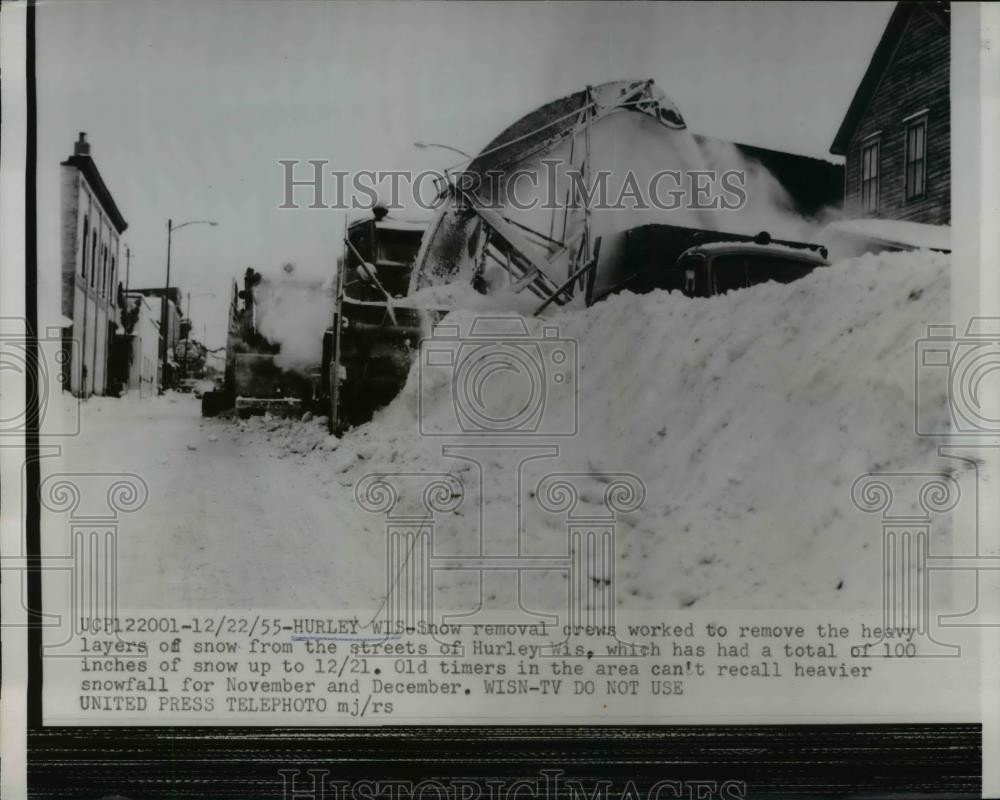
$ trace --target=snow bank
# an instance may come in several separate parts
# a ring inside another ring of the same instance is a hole
[[[944,469],[931,442],[913,435],[913,346],[928,323],[948,319],[948,255],[922,252],[870,255],[839,262],[791,285],[766,284],[718,298],[690,299],[677,294],[619,295],[583,312],[560,311],[544,320],[521,318],[532,336],[541,336],[541,325],[558,325],[561,337],[577,342],[578,435],[540,441],[559,444],[559,457],[531,462],[525,473],[527,488],[551,471],[582,473],[584,502],[597,506],[606,486],[601,473],[633,473],[646,484],[644,507],[618,520],[616,600],[626,608],[877,608],[880,601],[880,533],[877,521],[856,511],[849,496],[853,481],[866,471]],[[247,420],[243,429],[294,454],[327,480],[349,487],[373,472],[413,473],[452,472],[465,483],[469,502],[436,524],[434,550],[459,555],[477,551],[480,502],[491,537],[507,538],[514,523],[507,463],[500,452],[481,454],[486,477],[480,497],[475,466],[441,454],[443,440],[418,434],[418,407],[430,427],[445,427],[454,417],[450,368],[424,369],[422,407],[416,364],[402,394],[369,424],[348,432],[341,441],[326,436],[320,421]],[[553,553],[565,548],[564,520],[540,512],[531,497],[524,497],[524,552]],[[566,578],[553,572],[525,582],[525,603],[534,608],[563,608]],[[571,429],[574,404],[571,383],[549,385],[546,425]],[[490,408],[498,416],[513,413],[525,399],[519,383],[508,376],[486,386]],[[458,608],[474,606],[479,586],[469,574],[457,573],[441,586],[442,602]],[[378,538],[382,522],[359,510],[353,525]],[[944,408],[944,386],[921,385],[933,406]],[[460,311],[445,317],[448,324],[470,325],[476,312]],[[949,537],[948,525],[935,523],[934,536]]]
[[[336,450],[339,445],[337,437],[328,434],[327,420],[323,417],[316,418],[306,417],[301,420],[293,420],[282,417],[272,417],[269,413],[259,416],[252,416],[235,422],[242,435],[241,442],[245,445],[252,446],[272,443],[280,454],[302,455],[317,450],[325,452]]]
[[[857,512],[850,498],[851,483],[865,471],[946,471],[951,462],[936,457],[935,442],[914,436],[914,343],[928,324],[949,320],[948,255],[923,251],[865,256],[836,263],[790,285],[766,284],[720,297],[693,300],[677,294],[619,295],[578,313],[557,309],[544,320],[509,315],[537,339],[544,325],[557,325],[561,337],[577,343],[575,380],[548,384],[545,421],[549,429],[578,429],[577,435],[539,441],[559,445],[558,457],[533,460],[524,467],[523,553],[564,554],[567,528],[561,515],[541,513],[531,492],[547,472],[577,473],[585,510],[598,510],[607,485],[602,473],[633,473],[647,489],[643,507],[618,519],[615,599],[624,608],[879,608],[881,591],[881,532],[878,518]],[[62,470],[134,471],[150,484],[150,503],[120,543],[121,598],[223,605],[377,608],[384,584],[385,519],[357,507],[353,489],[370,473],[404,473],[412,492],[429,473],[452,472],[469,494],[453,514],[437,519],[433,545],[437,554],[462,555],[478,551],[481,507],[488,545],[508,554],[516,527],[511,462],[496,445],[479,454],[484,476],[480,492],[476,465],[442,454],[443,439],[419,435],[418,408],[431,428],[445,428],[454,418],[452,369],[442,366],[419,373],[416,364],[402,394],[371,422],[338,438],[327,434],[325,418],[201,420],[194,396],[170,392],[161,397],[93,398],[82,404],[83,425]],[[437,582],[436,610],[469,610],[477,605],[480,587],[473,573],[453,573]],[[566,577],[553,571],[525,579],[523,601],[529,609],[563,609],[566,601]],[[486,383],[484,397],[494,416],[509,415],[525,402],[522,383],[506,373]],[[945,410],[945,385],[928,380],[919,387],[930,408]],[[931,552],[950,551],[948,521],[934,519]],[[476,311],[450,313],[444,322],[468,327]],[[229,565],[221,574],[207,571],[220,562]]]
[[[852,506],[849,487],[868,470],[926,469],[935,463],[934,444],[913,435],[913,345],[929,322],[948,319],[948,256],[924,252],[870,255],[839,262],[789,286],[771,283],[719,297],[692,300],[678,294],[620,295],[583,312],[563,313],[546,320],[578,344],[579,435],[560,441],[560,457],[543,462],[548,471],[629,472],[639,476],[648,488],[644,508],[619,523],[618,601],[628,607],[852,607],[877,605],[880,591],[878,529]],[[417,367],[400,397],[369,425],[348,434],[344,444],[370,451],[354,472],[464,470],[440,454],[440,442],[417,435]],[[427,419],[444,425],[453,413],[447,375],[424,374]],[[490,400],[511,412],[523,399],[509,382],[499,382]],[[570,394],[553,386],[554,426],[574,412]],[[438,537],[446,545],[460,541],[469,519],[455,519]],[[536,601],[558,604],[563,588],[550,579]],[[484,501],[487,506],[511,502],[487,483]],[[944,390],[921,386],[944,409]],[[469,323],[469,311],[449,315],[449,323]],[[541,320],[525,320],[533,334],[540,334]],[[540,538],[553,536],[552,525],[538,529]]]

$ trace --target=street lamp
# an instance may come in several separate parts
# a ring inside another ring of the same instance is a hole
[[[420,141],[416,141],[412,145],[419,149],[435,148],[448,150],[456,153],[471,161],[474,157],[460,149],[446,144],[434,143],[427,143]]]
[[[431,143],[420,141],[415,141],[412,146],[422,150],[432,148],[442,149],[456,153],[462,156],[467,161],[473,161],[474,157],[459,148],[450,145],[438,143]],[[451,182],[450,168],[444,168],[445,186],[449,186]],[[441,184],[440,179],[435,178],[435,186],[440,195],[446,191]],[[457,164],[452,166],[459,166]]]
[[[161,335],[163,340],[162,351],[162,362],[161,391],[166,389],[168,362],[168,300],[170,284],[171,246],[172,232],[191,225],[206,224],[214,227],[218,227],[218,222],[209,220],[194,220],[174,225],[171,219],[168,219],[168,238],[166,272],[166,280],[161,309]]]

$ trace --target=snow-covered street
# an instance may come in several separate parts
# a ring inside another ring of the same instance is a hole
[[[119,532],[119,601],[122,607],[342,607],[362,605],[382,595],[381,538],[366,547],[365,524],[377,523],[356,513],[352,489],[341,485],[332,469],[326,481],[313,470],[303,469],[303,454],[286,435],[273,443],[269,426],[288,434],[288,424],[255,418],[242,425],[232,420],[202,419],[199,400],[189,394],[170,393],[155,399],[92,398],[84,404],[81,436],[66,447],[66,469],[71,472],[132,472],[142,477],[149,487],[149,498],[143,510],[123,518]],[[328,439],[322,422],[296,423],[298,435],[312,436],[310,444]]]
[[[723,296],[695,300],[676,294],[620,295],[586,310],[557,312],[547,320],[578,346],[579,368],[572,382],[550,387],[551,423],[565,428],[576,409],[565,393],[575,385],[579,402],[579,435],[561,440],[559,456],[538,463],[540,471],[580,474],[583,502],[600,506],[604,473],[633,473],[646,485],[643,508],[618,517],[614,597],[625,608],[877,608],[881,592],[879,527],[851,505],[851,482],[868,470],[947,471],[932,442],[914,435],[913,347],[928,322],[948,319],[948,256],[926,252],[870,255],[838,262],[790,285],[771,283]],[[359,508],[354,488],[368,473],[452,474],[464,483],[464,505],[437,521],[434,549],[458,555],[475,554],[481,509],[487,537],[507,535],[490,526],[512,508],[511,485],[488,475],[481,488],[468,462],[442,455],[440,439],[419,435],[418,408],[429,423],[445,425],[454,413],[450,370],[424,372],[421,404],[416,365],[402,394],[372,421],[338,439],[327,434],[324,419],[203,419],[195,396],[170,393],[160,398],[92,398],[84,404],[82,434],[65,445],[68,471],[133,472],[150,487],[147,506],[122,522],[119,540],[120,606],[377,609],[385,593],[385,519]],[[564,519],[532,512],[525,519],[524,551],[547,554],[565,544]],[[566,594],[566,577],[542,574],[524,582],[525,597],[533,608],[557,608]],[[454,573],[435,589],[455,610],[475,606],[475,574]],[[944,385],[927,374],[919,388],[934,408],[945,409]],[[513,380],[490,388],[492,405],[522,403]],[[935,523],[936,547],[948,541],[947,519]],[[450,315],[452,323],[468,322],[470,311]],[[525,318],[535,336],[542,320]],[[488,455],[485,470],[504,466]]]

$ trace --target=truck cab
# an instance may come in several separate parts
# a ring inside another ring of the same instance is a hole
[[[817,267],[828,265],[826,248],[821,245],[805,242],[775,239],[766,231],[751,235],[663,224],[649,224],[626,231],[626,252],[627,274],[619,284],[605,289],[604,294],[587,298],[592,303],[607,295],[620,291],[643,293],[659,290],[678,291],[690,297],[706,297],[772,280],[787,283],[802,277]]]
[[[716,242],[688,248],[677,260],[675,270],[681,281],[681,292],[690,297],[707,297],[745,288],[770,281],[787,284],[803,277],[818,267],[828,266],[827,260],[818,252],[800,248],[796,249],[776,244],[760,244],[744,242]]]

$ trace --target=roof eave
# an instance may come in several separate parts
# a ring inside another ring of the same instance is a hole
[[[88,155],[72,155],[63,162],[62,166],[71,166],[79,170],[91,185],[108,214],[119,236],[127,229],[128,225],[117,206],[110,191],[107,187],[94,160]]]
[[[907,17],[920,3],[898,2],[889,19],[877,46],[847,110],[830,149],[830,154],[842,156],[846,155],[856,126],[877,86],[886,67],[895,49],[898,38],[904,30]]]

